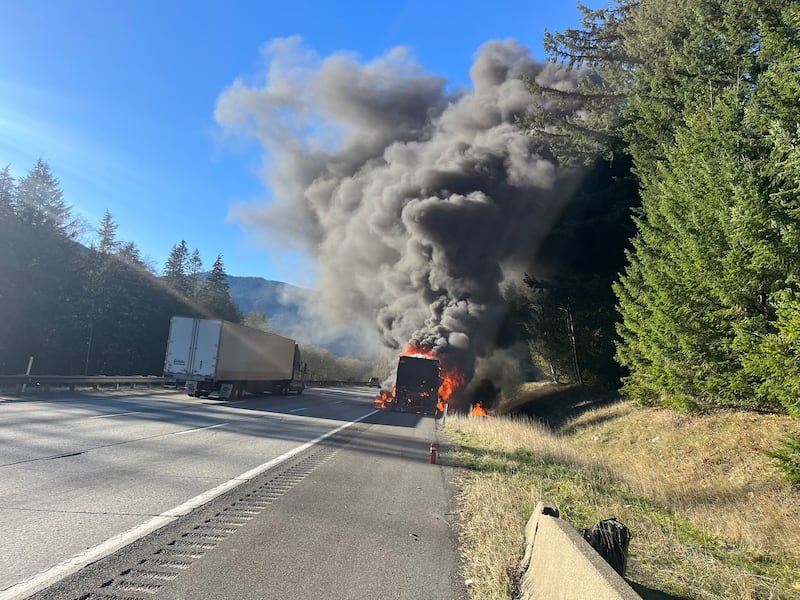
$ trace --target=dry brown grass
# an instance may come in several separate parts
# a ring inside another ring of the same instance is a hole
[[[786,416],[731,412],[700,416],[679,414],[663,409],[643,409],[627,403],[594,411],[575,419],[562,430],[562,435],[584,450],[592,460],[601,462],[619,474],[633,492],[652,499],[729,544],[752,549],[754,553],[779,554],[800,563],[800,495],[783,482],[779,471],[772,467],[762,450],[775,448],[777,440],[798,429],[798,423]]]
[[[511,598],[513,580],[509,576],[523,552],[523,525],[538,498],[559,503],[564,517],[581,528],[600,518],[616,516],[632,528],[630,578],[646,587],[666,591],[684,598],[800,598],[800,572],[800,495],[786,484],[761,450],[773,448],[776,440],[799,428],[797,422],[783,416],[728,412],[704,416],[681,415],[670,411],[641,408],[627,402],[589,410],[574,419],[562,422],[558,433],[529,420],[450,418],[446,429],[461,449],[464,529],[464,546],[469,577],[474,579],[473,598]]]

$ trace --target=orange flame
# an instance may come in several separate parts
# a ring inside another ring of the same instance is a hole
[[[453,393],[464,385],[464,376],[457,369],[444,365],[440,359],[440,374],[441,382],[439,390],[439,399],[438,406],[441,412],[444,408],[444,403],[449,403]],[[402,355],[428,358],[438,358],[432,349],[418,346],[412,343],[409,343]]]
[[[483,407],[481,402],[477,402],[474,406],[470,414],[472,416],[488,417],[488,413]]]
[[[455,391],[464,385],[464,378],[461,373],[454,369],[441,369],[441,376],[442,382],[440,386],[439,394],[445,403],[449,402],[450,399]]]
[[[395,394],[394,390],[391,393],[387,390],[381,390],[380,394],[376,397],[373,403],[373,407],[383,409],[387,408],[394,400]]]

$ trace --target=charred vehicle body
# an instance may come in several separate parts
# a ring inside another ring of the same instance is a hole
[[[394,399],[390,406],[392,410],[403,412],[419,412],[429,414],[436,414],[439,390],[441,384],[439,363],[438,359],[408,356],[401,356],[398,365]]]

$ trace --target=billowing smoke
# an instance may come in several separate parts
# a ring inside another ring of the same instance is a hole
[[[262,208],[238,207],[235,216],[283,243],[298,243],[318,264],[318,287],[323,301],[318,308],[326,320],[376,332],[384,346],[401,349],[412,343],[435,351],[444,361],[460,368],[468,381],[473,377],[477,358],[491,356],[504,307],[503,286],[509,274],[528,267],[574,186],[562,175],[542,142],[522,134],[514,123],[534,102],[523,80],[524,75],[550,85],[572,86],[571,75],[554,66],[538,63],[515,41],[489,42],[480,49],[471,70],[472,90],[449,91],[445,80],[426,71],[402,48],[368,63],[344,52],[319,60],[298,37],[274,41],[264,49],[266,68],[262,82],[237,81],[220,95],[214,116],[226,134],[253,136],[264,146],[264,179],[273,196]]]

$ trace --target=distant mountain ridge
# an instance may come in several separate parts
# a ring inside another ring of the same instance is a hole
[[[364,354],[362,346],[351,337],[341,335],[331,338],[320,335],[319,321],[313,322],[310,318],[307,306],[318,300],[318,293],[313,290],[259,277],[228,275],[228,280],[230,295],[244,316],[253,311],[264,311],[271,330],[278,334],[293,338],[303,342],[308,342],[328,350],[336,356],[345,357]]]
[[[265,313],[269,324],[273,331],[286,336],[298,329],[298,324],[302,319],[301,315],[303,302],[313,299],[315,292],[279,281],[269,280],[259,277],[244,277],[227,275],[231,297],[244,316],[253,311],[261,311]]]

